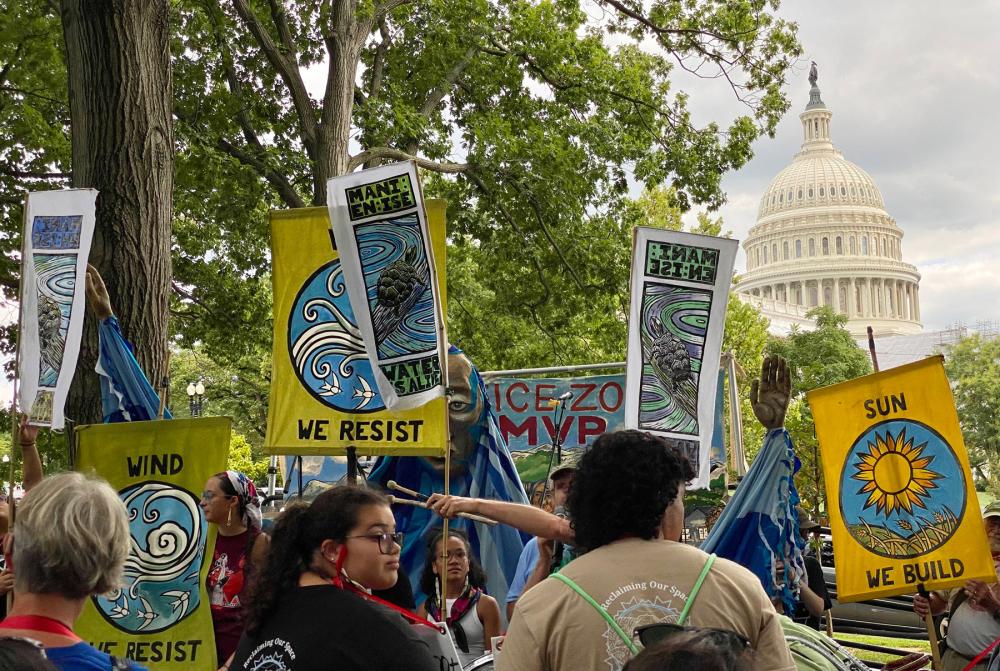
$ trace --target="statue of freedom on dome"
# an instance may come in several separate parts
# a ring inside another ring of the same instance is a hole
[[[808,80],[813,87],[817,86],[818,75],[818,71],[816,62],[812,61],[809,73]]]

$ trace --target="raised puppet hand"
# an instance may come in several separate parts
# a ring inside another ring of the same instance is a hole
[[[86,283],[85,290],[87,303],[94,312],[98,319],[102,321],[113,315],[109,294],[102,278],[96,268],[92,265],[88,264],[86,275]]]
[[[754,413],[763,426],[769,430],[783,427],[785,417],[790,399],[790,376],[787,363],[783,358],[776,356],[766,357],[762,364],[760,379],[751,381],[750,400]]]

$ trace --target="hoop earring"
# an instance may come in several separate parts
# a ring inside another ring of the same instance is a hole
[[[230,507],[228,511],[227,519],[227,523],[226,526],[231,526],[232,524],[232,508]]]

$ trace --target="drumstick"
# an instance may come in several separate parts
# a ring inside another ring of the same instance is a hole
[[[400,491],[422,500],[428,500],[428,496],[414,490],[402,486],[393,480],[387,482],[387,488]]]
[[[390,504],[401,504],[424,508],[428,508],[428,504],[425,502],[400,498],[389,495],[389,500]],[[492,519],[473,514],[465,513],[458,513],[457,516],[469,519],[478,522],[484,523],[491,526],[495,526],[499,523]]]

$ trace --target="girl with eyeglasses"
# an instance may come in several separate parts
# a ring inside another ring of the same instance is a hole
[[[447,574],[446,578],[448,611],[447,625],[455,642],[462,664],[466,665],[490,651],[492,638],[501,634],[501,617],[497,600],[483,592],[486,582],[486,575],[478,562],[471,554],[468,539],[464,532],[450,528],[446,551],[442,546],[442,532],[438,533],[430,544],[421,580],[421,590],[430,596],[419,607],[417,613],[438,622],[443,621],[440,605],[441,599],[437,557],[447,551]]]
[[[225,471],[214,475],[207,480],[200,502],[206,521],[217,525],[218,531],[211,565],[206,582],[214,628],[218,666],[226,669],[243,631],[243,614],[246,604],[249,579],[255,568],[260,566],[267,551],[268,537],[261,532],[261,513],[254,484],[246,475],[237,471]]]
[[[230,668],[245,671],[260,668],[280,668],[292,671],[358,671],[374,669],[385,671],[439,671],[425,643],[414,633],[413,626],[428,626],[428,622],[371,594],[372,589],[382,590],[394,586],[398,576],[402,535],[395,530],[395,521],[387,499],[380,493],[361,487],[337,486],[320,494],[311,504],[295,503],[286,508],[275,524],[270,548],[262,570],[255,575],[246,616],[246,631],[237,648]]]

